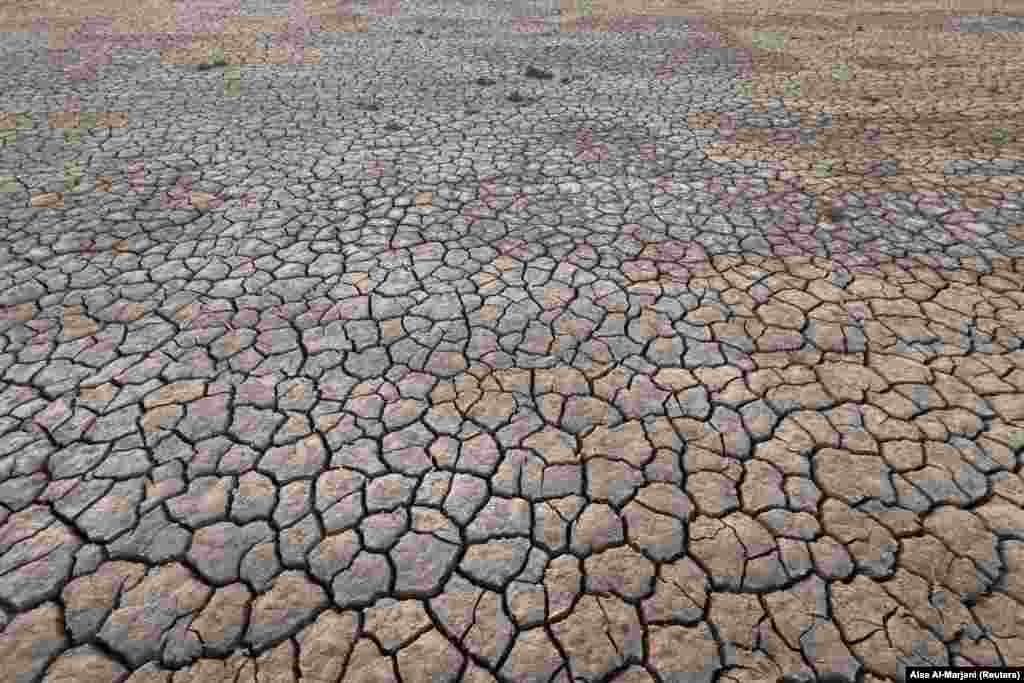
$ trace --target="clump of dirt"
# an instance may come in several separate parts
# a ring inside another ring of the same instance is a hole
[[[228,62],[223,59],[219,59],[213,62],[200,63],[197,68],[201,72],[210,70],[216,68],[223,68],[228,66]]]
[[[526,70],[524,75],[528,78],[534,78],[544,80],[548,80],[553,78],[553,74],[550,72],[536,68],[531,65]]]

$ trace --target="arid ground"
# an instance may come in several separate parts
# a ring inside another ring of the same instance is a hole
[[[1020,2],[458,2],[229,0],[0,2],[0,561],[0,679],[21,683],[378,682],[903,682],[909,666],[1024,667],[1024,141],[1021,85],[1024,7]]]

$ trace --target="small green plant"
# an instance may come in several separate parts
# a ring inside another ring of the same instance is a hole
[[[79,116],[79,128],[87,129],[96,128],[98,118],[96,112],[88,111],[90,112],[81,112]]]
[[[18,185],[16,176],[10,175],[0,175],[0,193],[12,193],[18,191]]]
[[[81,185],[82,173],[78,161],[68,161],[64,163],[64,187],[66,192],[74,191],[79,189]]]
[[[786,97],[794,98],[799,96],[801,91],[801,86],[799,82],[794,79],[787,79],[783,86],[783,90]]]
[[[77,127],[72,128],[63,129],[63,133],[64,143],[72,145],[81,143],[81,130]]]
[[[828,160],[820,160],[815,162],[814,169],[815,174],[820,177],[827,177],[832,176],[833,162]]]
[[[234,65],[227,68],[224,75],[225,87],[225,92],[227,96],[232,97],[239,95],[241,88],[241,70],[239,65]]]
[[[771,50],[782,49],[784,44],[784,36],[776,32],[769,32],[755,31],[753,38],[753,45],[758,48]]]
[[[991,138],[992,143],[998,145],[1002,145],[1007,143],[1009,139],[1009,131],[1004,128],[997,128],[992,131]]]
[[[1020,450],[1024,449],[1024,431],[1017,431],[1009,435],[1009,444],[1012,449],[1016,450]]]
[[[208,61],[200,64],[198,68],[200,71],[204,71],[220,67],[225,67],[228,65],[222,48],[214,48],[209,51]]]
[[[831,74],[834,80],[846,81],[850,79],[849,67],[845,64],[834,64],[831,68]]]
[[[741,81],[736,84],[736,92],[738,96],[745,97],[751,97],[752,95],[753,85],[752,81]]]

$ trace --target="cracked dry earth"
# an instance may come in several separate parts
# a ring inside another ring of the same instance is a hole
[[[511,30],[512,15],[464,3],[416,4],[354,30],[308,31],[304,64],[243,64],[240,91],[226,94],[222,72],[153,49],[121,48],[87,80],[69,79],[39,33],[5,33],[2,107],[35,115],[5,140],[0,170],[17,178],[0,200],[0,665],[7,680],[94,683],[449,681],[899,681],[905,665],[1024,665],[1024,256],[1020,197],[1005,170],[984,206],[969,206],[955,190],[847,192],[842,216],[817,216],[818,189],[778,190],[793,175],[768,160],[709,158],[721,134],[688,120],[736,111],[745,129],[788,118],[789,111],[758,112],[736,92],[730,49],[693,40],[702,22],[662,11],[651,31],[562,31],[552,7],[517,7],[540,30]],[[44,119],[73,93],[80,111],[119,111],[121,125],[82,129],[75,145]],[[237,6],[256,28],[288,8]],[[254,29],[230,47],[259,51],[271,38]],[[83,183],[65,192],[59,169],[75,161]],[[687,50],[668,79],[654,73],[676,49]],[[528,65],[552,72],[552,78],[525,78]],[[785,147],[761,145],[788,162]]]

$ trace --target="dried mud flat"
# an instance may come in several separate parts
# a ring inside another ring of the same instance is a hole
[[[812,145],[792,145],[782,163],[788,171],[814,176],[815,161],[831,162],[831,178],[810,183],[826,199],[837,192],[954,191],[965,197],[970,208],[991,206],[992,193],[1023,190],[1020,161],[1024,153],[1021,104],[1024,67],[1019,57],[1024,40],[1024,7],[1013,14],[987,3],[958,3],[954,13],[937,2],[847,3],[835,2],[777,5],[729,2],[727,13],[701,4],[684,6],[707,18],[708,26],[722,34],[724,44],[750,46],[754,58],[754,102],[761,106],[771,97],[785,96],[787,110],[812,115],[826,110],[832,117],[832,127]],[[736,144],[722,145],[723,155],[771,159],[773,144],[763,134],[738,132]],[[1006,159],[1017,162],[1002,173],[971,174],[952,179],[942,177],[948,161]],[[864,178],[864,161],[890,159],[899,167],[891,178]],[[786,93],[788,83],[799,85],[792,95]]]
[[[690,3],[601,6],[538,6],[499,10],[490,3],[400,4],[340,18],[329,3],[147,3],[125,11],[99,3],[0,3],[0,478],[0,667],[18,682],[349,681],[652,681],[903,681],[906,666],[1024,666],[1024,213],[1019,62],[1024,20],[976,2],[951,13],[936,3]]]

